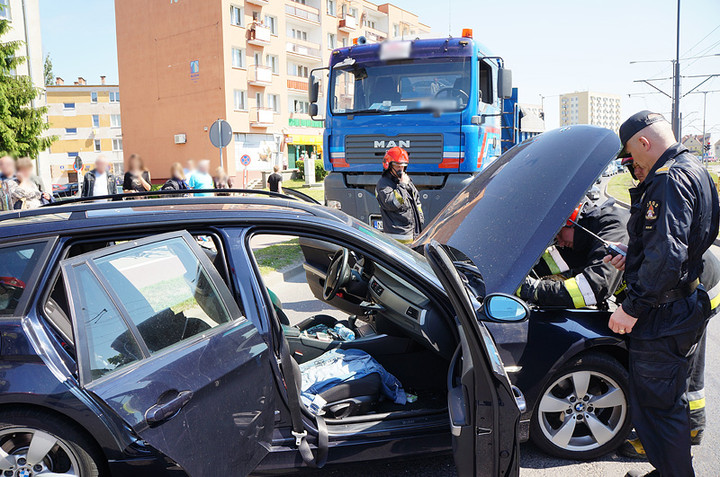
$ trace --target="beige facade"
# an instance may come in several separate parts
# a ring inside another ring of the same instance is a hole
[[[370,41],[380,41],[389,37],[422,35],[431,31],[414,15],[390,4],[378,5],[362,0],[176,0],[169,2],[148,2],[141,0],[115,1],[120,85],[123,97],[121,105],[124,127],[125,151],[145,157],[154,178],[166,178],[172,162],[206,158],[219,165],[219,151],[210,144],[208,129],[218,118],[227,119],[234,131],[233,139],[224,154],[226,170],[233,176],[241,170],[240,158],[246,154],[252,159],[248,169],[255,171],[270,170],[275,163],[292,168],[300,154],[322,154],[322,123],[311,119],[308,114],[308,79],[311,69],[327,65],[332,48],[351,45],[354,39],[362,35]]]
[[[621,97],[618,95],[585,91],[564,94],[560,95],[559,108],[561,126],[566,126],[576,124],[588,124],[595,125],[607,128],[617,132],[621,123],[620,121],[621,107]]]
[[[119,86],[105,84],[104,76],[95,84],[88,84],[84,78],[80,78],[72,84],[66,84],[62,78],[57,78],[55,85],[45,87],[48,109],[48,119],[50,126],[48,133],[58,137],[51,147],[48,155],[53,183],[58,184],[77,181],[77,175],[72,167],[76,157],[81,157],[84,165],[83,172],[91,170],[96,158],[103,154],[112,164],[114,173],[119,174],[123,171],[123,145]]]
[[[5,42],[10,41],[21,41],[22,45],[17,54],[28,59],[16,68],[16,74],[22,76],[29,76],[34,84],[40,91],[44,91],[43,58],[38,0],[0,0],[0,19],[9,21],[11,29],[1,40]],[[41,153],[37,161],[38,173],[48,188],[50,184],[50,171],[46,153]],[[42,93],[34,102],[35,107],[45,106],[45,97]]]

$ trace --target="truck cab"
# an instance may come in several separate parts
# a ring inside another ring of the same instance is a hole
[[[512,94],[510,71],[504,69],[502,59],[491,55],[485,47],[471,38],[471,33],[465,32],[465,37],[403,41],[388,41],[377,44],[360,44],[333,50],[327,71],[325,121],[323,144],[324,167],[330,172],[325,181],[326,203],[376,227],[381,228],[379,209],[375,196],[375,187],[382,173],[383,156],[390,147],[399,146],[407,149],[410,159],[408,173],[419,190],[426,221],[431,219],[479,172],[501,154],[501,126],[502,100]],[[318,111],[319,69],[313,71],[310,90],[311,114]]]

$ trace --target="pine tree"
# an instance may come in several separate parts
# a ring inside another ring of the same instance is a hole
[[[28,76],[17,76],[15,72],[16,68],[25,62],[27,58],[14,56],[23,43],[19,41],[0,42],[0,154],[7,154],[17,157],[27,157],[37,158],[39,152],[48,148],[56,138],[52,137],[43,137],[42,133],[50,126],[43,120],[48,108],[44,107],[36,108],[32,107],[32,101],[38,97],[40,93],[39,89],[34,87]],[[6,20],[0,20],[0,39],[10,30],[10,23]]]
[[[52,85],[54,81],[53,65],[49,53],[45,56],[44,69],[44,82],[45,86]]]

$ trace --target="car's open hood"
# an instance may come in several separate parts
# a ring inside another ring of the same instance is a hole
[[[587,190],[615,157],[621,146],[618,137],[610,130],[598,127],[579,125],[546,132],[511,149],[481,173],[447,205],[427,227],[414,245],[419,247],[433,239],[458,250],[473,260],[483,276],[487,293],[496,292],[513,293],[583,197]]]

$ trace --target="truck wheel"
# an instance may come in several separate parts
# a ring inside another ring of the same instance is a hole
[[[553,377],[541,393],[531,419],[530,437],[537,446],[547,453],[564,459],[587,460],[596,458],[615,450],[628,435],[631,425],[628,402],[628,372],[617,360],[605,354],[591,353],[580,357],[564,365]]]
[[[50,413],[31,409],[18,409],[14,410],[0,411],[0,475],[60,476],[64,475],[78,477],[100,477],[106,464],[95,444],[73,424]]]

